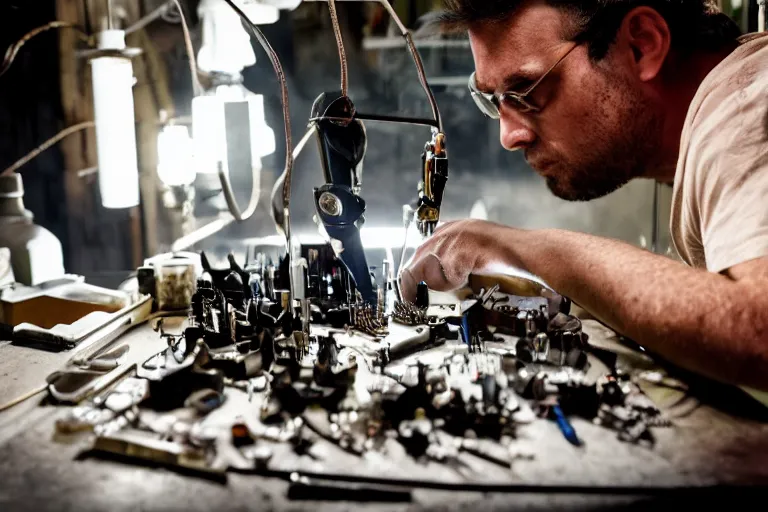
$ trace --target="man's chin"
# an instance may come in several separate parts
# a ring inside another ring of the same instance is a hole
[[[554,177],[546,177],[546,184],[550,191],[557,197],[566,201],[579,202],[585,202],[600,198],[605,196],[621,187],[624,184],[613,184],[609,186],[598,188],[591,187],[585,188],[575,186],[571,183],[566,183]]]

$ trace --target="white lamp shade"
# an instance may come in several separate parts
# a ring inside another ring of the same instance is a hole
[[[111,57],[100,57],[91,60],[92,72],[98,165],[98,179],[103,207],[108,208],[128,208],[139,205],[139,187],[133,94],[132,89],[134,81],[131,61],[127,58]]]
[[[183,186],[192,184],[195,180],[196,172],[192,155],[192,143],[188,130],[184,125],[165,126],[158,136],[158,176],[163,183],[168,186]]]

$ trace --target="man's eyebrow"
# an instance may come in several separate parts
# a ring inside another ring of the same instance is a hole
[[[532,74],[527,73],[524,71],[519,71],[514,73],[513,73],[506,76],[501,83],[501,91],[511,91],[523,84],[534,82],[535,79]],[[476,86],[478,90],[485,93],[492,94],[497,90],[476,79]]]
[[[503,80],[502,84],[502,90],[507,91],[512,91],[519,87],[522,84],[529,84],[535,81],[536,77],[531,73],[524,71],[519,71],[509,75]]]

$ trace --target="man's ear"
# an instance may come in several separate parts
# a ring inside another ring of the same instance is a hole
[[[670,50],[671,42],[671,36],[668,24],[659,12],[649,7],[642,6],[631,10],[625,17],[619,29],[619,36],[632,52],[633,58],[633,65],[638,79],[645,82],[652,80],[658,76]]]

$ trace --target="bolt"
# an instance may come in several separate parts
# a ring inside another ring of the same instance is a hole
[[[324,192],[319,196],[318,205],[322,212],[328,215],[336,217],[341,215],[343,210],[342,204],[339,198],[335,195],[329,192]]]

